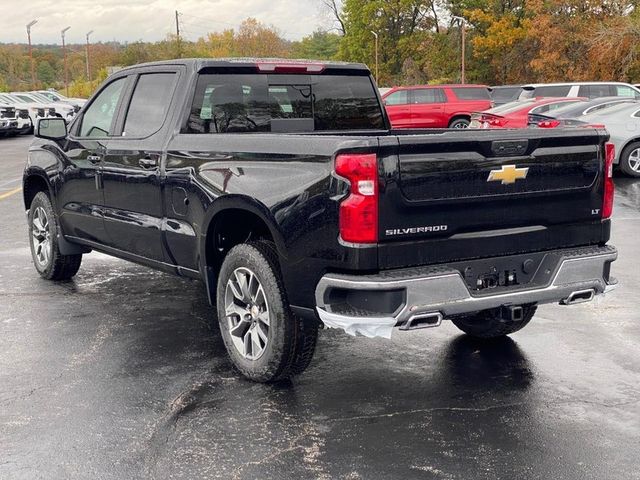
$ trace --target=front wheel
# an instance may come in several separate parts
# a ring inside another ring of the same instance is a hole
[[[82,258],[82,254],[68,255],[60,254],[58,243],[59,228],[58,221],[49,198],[45,192],[38,192],[31,203],[28,218],[29,236],[32,258],[37,271],[44,278],[50,280],[67,280],[73,277],[79,269]]]
[[[318,325],[298,318],[290,310],[281,278],[275,248],[271,242],[259,241],[235,246],[229,251],[221,267],[217,287],[217,312],[221,333],[228,353],[235,367],[246,377],[254,381],[267,382],[284,379],[303,372],[311,361],[317,340]]]
[[[523,311],[521,320],[512,320],[505,317],[503,309],[495,309],[487,310],[459,317],[451,320],[455,326],[467,334],[479,338],[493,338],[505,336],[520,330],[526,326],[532,319],[537,309],[536,304],[522,305]]]

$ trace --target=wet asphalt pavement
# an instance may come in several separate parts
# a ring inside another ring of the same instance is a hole
[[[314,362],[304,375],[281,385],[260,385],[243,380],[230,367],[201,283],[176,278],[96,253],[86,255],[79,273],[71,283],[53,283],[40,279],[31,263],[21,193],[9,194],[18,187],[30,138],[0,139],[0,439],[0,479],[199,479],[640,479],[640,317],[637,288],[640,283],[640,182],[618,177],[613,239],[621,254],[612,271],[622,286],[604,299],[574,307],[542,306],[530,326],[506,339],[482,345],[464,336],[449,321],[436,329],[394,333],[393,340],[357,338],[335,331],[322,331]]]

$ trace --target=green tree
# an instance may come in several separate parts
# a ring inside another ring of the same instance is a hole
[[[335,58],[338,52],[341,36],[335,33],[316,31],[313,34],[305,37],[300,42],[294,42],[291,46],[291,56],[297,58],[314,59],[318,59],[322,60]]]
[[[416,52],[438,28],[436,10],[432,2],[421,0],[345,0],[343,7],[343,15],[346,32],[340,44],[339,55],[342,59],[367,63],[372,70],[375,64],[375,41],[373,31],[379,35],[379,69],[380,73],[379,84],[384,85],[402,80],[402,66],[407,58],[412,58],[422,68],[422,59],[416,57]]]
[[[37,78],[44,86],[48,87],[54,85],[56,80],[56,72],[48,61],[40,61],[37,66]]]

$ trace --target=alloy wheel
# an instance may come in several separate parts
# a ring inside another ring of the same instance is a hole
[[[270,324],[269,309],[264,289],[256,275],[251,270],[241,267],[234,270],[227,282],[225,293],[225,310],[229,332],[234,346],[240,355],[247,360],[257,360],[264,354],[269,340],[269,328]]]
[[[629,155],[628,161],[630,169],[637,173],[640,173],[640,148],[633,150]]]
[[[37,207],[33,215],[31,229],[33,247],[34,255],[34,259],[37,263],[39,267],[44,268],[48,266],[52,253],[52,246],[49,220],[45,210],[41,207]]]

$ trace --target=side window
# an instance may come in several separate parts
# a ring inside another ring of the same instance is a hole
[[[548,110],[546,111],[554,111],[560,108],[567,106],[570,103],[561,102],[557,102],[559,103],[549,104],[548,106]]]
[[[451,89],[459,100],[492,100],[488,89],[481,87],[482,88],[474,87],[456,87]]]
[[[413,97],[412,104],[424,104],[441,103],[445,101],[444,94],[441,89],[432,88],[430,89],[416,89],[412,91]]]
[[[549,111],[551,105],[547,104],[535,108],[529,111],[529,114],[541,114]]]
[[[597,98],[611,96],[613,93],[612,89],[610,85],[602,84],[595,84],[591,85],[582,85],[579,89],[578,96],[582,97],[593,98]]]
[[[126,79],[127,78],[123,77],[111,83],[101,91],[83,115],[80,133],[80,137],[104,137],[109,135],[112,122],[115,114],[115,110],[121,95]]]
[[[621,85],[616,85],[615,88],[615,96],[629,97],[634,98],[640,98],[640,94],[631,88],[627,86]]]
[[[152,73],[140,75],[133,93],[127,113],[122,135],[129,137],[146,137],[158,131],[164,123],[172,96],[176,73]]]
[[[384,101],[386,105],[404,105],[408,104],[408,90],[399,90],[387,96]]]
[[[533,96],[538,97],[566,97],[569,93],[571,86],[569,85],[562,86],[542,86],[535,88],[535,92]]]

